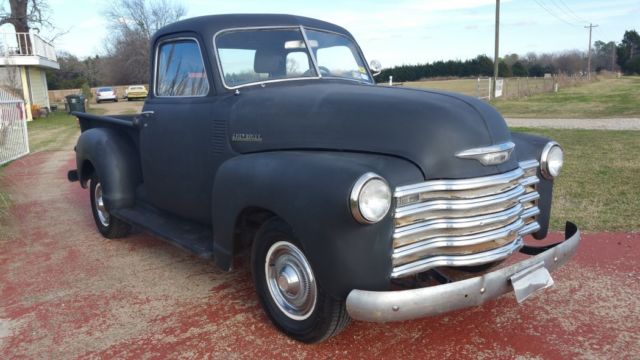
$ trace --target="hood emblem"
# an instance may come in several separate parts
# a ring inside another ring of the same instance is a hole
[[[234,142],[262,142],[262,136],[261,134],[253,133],[234,133],[231,140]]]
[[[497,165],[508,161],[515,146],[514,142],[507,142],[501,144],[493,145],[485,147],[475,148],[462,151],[455,154],[456,157],[464,159],[473,159],[477,160],[485,166]]]

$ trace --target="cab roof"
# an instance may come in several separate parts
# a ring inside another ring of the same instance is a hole
[[[347,30],[339,26],[323,21],[311,18],[299,16],[283,14],[226,14],[224,15],[211,15],[191,18],[179,21],[166,26],[157,31],[153,40],[155,42],[157,38],[171,34],[185,32],[195,32],[207,37],[211,37],[216,33],[222,30],[234,28],[277,26],[301,26],[326,30],[335,32],[346,35],[353,38]]]

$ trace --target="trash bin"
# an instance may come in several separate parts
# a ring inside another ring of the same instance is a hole
[[[85,97],[82,95],[67,95],[66,98],[67,104],[67,108],[69,113],[76,111],[81,112],[85,112]]]

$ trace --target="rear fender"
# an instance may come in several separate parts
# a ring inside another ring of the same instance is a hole
[[[114,129],[104,128],[93,128],[83,132],[80,136],[76,148],[76,161],[80,183],[84,188],[95,170],[101,180],[105,205],[108,209],[112,209],[133,206],[135,202],[135,192],[137,185],[142,182],[141,168],[138,152],[132,141],[124,134]]]

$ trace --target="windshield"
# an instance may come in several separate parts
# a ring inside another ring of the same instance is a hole
[[[225,86],[232,88],[248,84],[295,79],[326,77],[335,77],[361,81],[371,81],[367,70],[355,44],[345,36],[314,30],[305,30],[308,42],[313,52],[314,57],[310,56],[304,36],[300,28],[293,28],[230,30],[215,36],[215,43]],[[317,59],[318,67],[313,62]]]
[[[101,92],[107,92],[112,91],[112,88],[104,87],[103,88],[99,88],[98,91]]]
[[[371,82],[370,78],[364,62],[354,42],[344,36],[333,33],[313,30],[306,30],[306,34],[315,56],[320,72],[323,77],[336,77]]]

